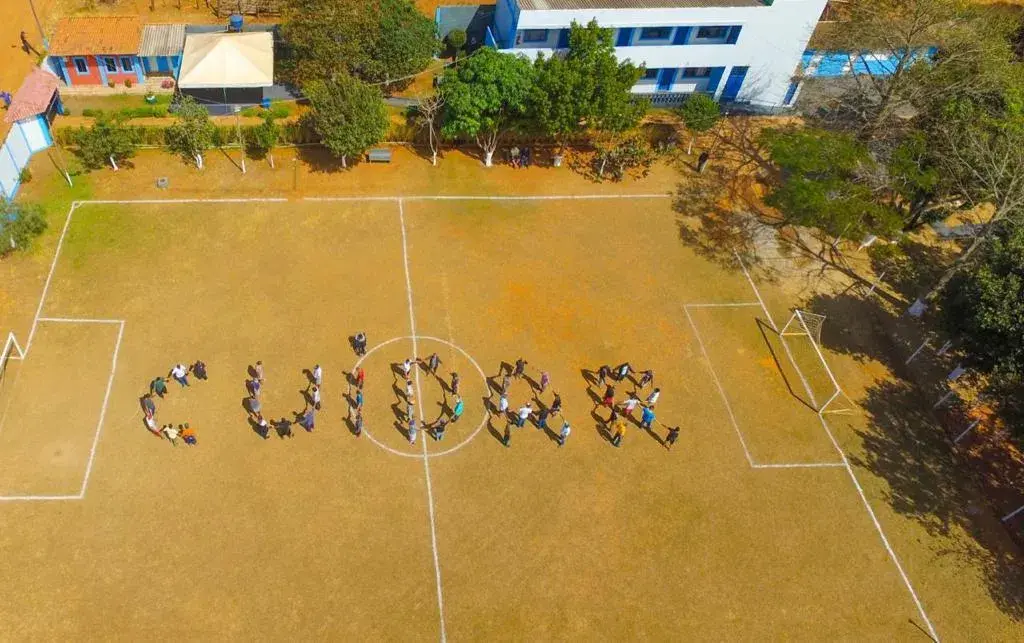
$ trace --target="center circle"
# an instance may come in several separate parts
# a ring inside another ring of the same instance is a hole
[[[416,335],[395,337],[380,343],[367,350],[355,363],[351,372],[355,373],[365,360],[378,350],[397,342],[409,340],[416,341],[420,340],[437,342],[448,346],[457,351],[476,369],[483,383],[485,391],[490,389],[486,374],[476,360],[465,350],[453,342],[432,336]],[[389,446],[373,435],[369,427],[364,426],[362,433],[377,446],[386,451],[398,456],[411,458],[436,457],[450,454],[461,448],[474,439],[487,424],[488,416],[485,409],[483,417],[478,425],[469,436],[448,449],[436,452],[414,453],[402,451]],[[423,427],[420,427],[421,437],[425,441],[430,439]]]

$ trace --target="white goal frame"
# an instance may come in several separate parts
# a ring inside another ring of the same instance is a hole
[[[785,336],[807,336],[832,385],[831,395],[823,404],[819,405],[812,399],[817,408],[815,409],[820,416],[829,413],[850,413],[853,408],[832,408],[835,401],[841,397],[846,397],[827,362],[819,346],[821,329],[827,316],[796,309],[794,310],[790,318],[779,332],[780,339],[785,342]]]
[[[25,352],[17,340],[13,331],[9,332],[3,349],[0,353],[0,375],[4,371],[8,359],[12,359],[23,360],[25,356]]]

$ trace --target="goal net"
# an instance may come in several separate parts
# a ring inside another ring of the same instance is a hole
[[[18,342],[13,332],[9,332],[4,345],[2,352],[0,352],[0,389],[4,384],[7,367],[10,360],[15,359],[20,360],[24,358],[24,351]]]
[[[847,413],[853,411],[853,404],[841,389],[820,348],[822,327],[826,316],[797,309],[793,313],[787,322],[779,332],[783,342],[787,336],[803,336],[807,337],[830,382],[830,389],[824,402],[819,404],[815,401],[816,410],[819,414],[832,413]]]

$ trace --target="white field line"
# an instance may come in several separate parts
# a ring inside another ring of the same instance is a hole
[[[428,435],[425,427],[420,382],[420,367],[416,365],[414,374],[417,393],[417,408],[420,419],[420,430],[422,443],[423,459],[428,499],[428,506],[433,556],[440,627],[440,638],[443,643],[447,641],[444,614],[442,582],[438,551],[431,476],[427,448]],[[402,245],[408,307],[414,358],[418,357],[418,352],[409,259],[407,235],[404,219],[404,212],[403,201],[399,199],[398,204],[402,236]]]
[[[510,195],[425,195],[361,197],[357,196],[319,197],[305,197],[304,200],[313,202],[350,201],[402,201],[423,200],[434,201],[467,200],[520,201],[577,200],[651,199],[664,198],[670,198],[674,195],[666,193],[643,193],[641,194],[600,194],[578,195],[524,195],[520,196]]]
[[[261,203],[265,202],[274,203],[278,203],[287,202],[289,199],[281,197],[255,197],[251,198],[210,198],[176,199],[172,198],[166,199],[104,199],[76,201],[74,205],[95,204],[180,204],[203,203]]]
[[[36,320],[40,322],[63,323],[75,323],[116,324],[124,324],[124,320],[114,319],[66,318],[60,318],[42,317]]]
[[[774,331],[778,332],[778,328],[768,310],[760,293],[752,279],[747,269],[738,252],[733,252],[741,268],[743,273],[754,292],[759,304],[767,317]]]
[[[102,430],[117,366],[119,351],[121,346],[125,324],[122,320],[119,326],[117,338],[111,364],[111,370],[106,389],[96,430],[90,450],[90,453],[84,477],[81,485],[80,496],[84,497],[91,473],[98,443]]]
[[[719,379],[698,329],[690,313],[688,308],[684,306],[684,311],[696,338],[710,373],[725,406],[728,416],[740,442],[742,448],[749,465],[753,467],[755,464],[742,433],[740,430],[727,396]]]
[[[878,518],[875,513],[845,454],[839,445],[823,415],[818,413],[819,420],[842,460],[848,474],[855,487],[870,518],[886,550],[906,588],[910,594],[921,618],[925,624],[931,637],[937,643],[940,639],[899,559],[891,545]],[[771,324],[774,329],[778,329],[768,310],[763,304],[763,300],[757,287],[751,278],[741,259],[737,253],[737,259],[745,275]],[[789,354],[790,360],[802,379],[806,382],[799,367]]]
[[[695,303],[685,304],[685,307],[690,308],[709,308],[724,307],[722,308],[731,307],[756,307],[762,305],[758,302],[739,302],[735,303],[725,302],[719,303]]]
[[[81,500],[83,495],[79,494],[77,495],[34,495],[12,496],[0,496],[0,502],[38,501],[58,501]]]
[[[26,357],[30,349],[52,280],[58,260],[60,256],[64,241],[74,213],[78,206],[78,202],[73,202],[69,209],[68,213],[55,250],[53,259],[44,285],[24,352]]]
[[[797,463],[775,464],[754,464],[750,466],[755,469],[786,469],[809,468],[833,468],[846,466],[845,462],[835,462],[833,463]]]

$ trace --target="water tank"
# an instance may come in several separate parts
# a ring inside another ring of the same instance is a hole
[[[230,15],[229,20],[228,30],[232,32],[241,32],[243,27],[243,17],[240,13],[235,13]]]

